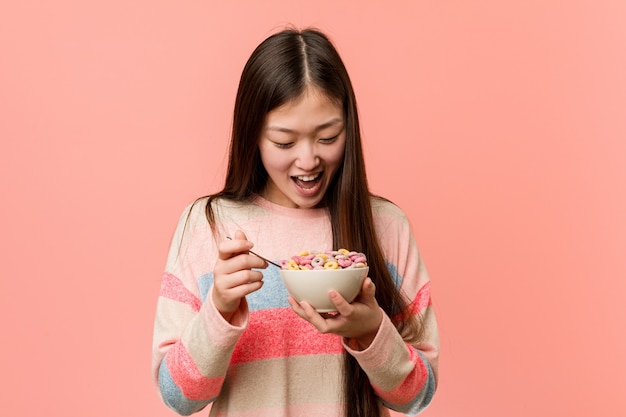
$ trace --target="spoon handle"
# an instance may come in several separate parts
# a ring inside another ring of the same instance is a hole
[[[282,267],[278,264],[256,253],[250,250],[249,249],[249,253],[279,268],[280,269],[282,269]],[[226,238],[230,240],[232,240],[231,238],[227,236]]]

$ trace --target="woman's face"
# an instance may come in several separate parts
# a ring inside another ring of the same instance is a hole
[[[294,208],[312,208],[317,206],[323,198],[335,174],[343,161],[346,137],[345,130],[345,123],[341,106],[314,87],[310,87],[299,97],[269,112],[266,118],[259,142],[261,160],[268,174],[268,180],[262,194],[266,199],[277,204]]]

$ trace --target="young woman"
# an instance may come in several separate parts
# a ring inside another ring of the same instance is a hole
[[[414,416],[430,403],[437,385],[438,332],[430,300],[429,279],[405,215],[395,204],[371,194],[367,184],[355,97],[348,74],[335,48],[324,34],[314,30],[285,30],[269,37],[258,46],[244,67],[236,99],[228,168],[223,190],[195,201],[181,216],[169,253],[156,312],[153,353],[153,379],[165,404],[180,414],[188,416],[210,405],[210,416],[264,417],[291,416],[388,416],[390,409]],[[320,250],[345,248],[366,254],[370,270],[358,297],[350,304],[334,291],[329,294],[338,311],[337,315],[321,315],[305,302],[297,303],[285,290],[277,268],[248,253],[252,248],[269,259],[281,260],[306,249]]]

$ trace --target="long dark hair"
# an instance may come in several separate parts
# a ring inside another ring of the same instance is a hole
[[[299,30],[287,29],[270,36],[255,49],[243,69],[236,98],[227,172],[223,189],[207,198],[206,217],[215,231],[215,220],[211,202],[220,198],[242,201],[262,192],[268,177],[260,157],[258,143],[266,115],[274,109],[300,96],[308,86],[314,86],[343,106],[346,134],[346,142],[343,162],[334,177],[321,204],[328,209],[332,225],[334,247],[346,247],[368,254],[369,274],[376,286],[376,300],[389,317],[402,317],[395,323],[405,340],[417,340],[420,327],[413,316],[406,311],[407,302],[396,287],[386,264],[374,228],[370,193],[367,182],[355,96],[347,71],[336,49],[324,34],[314,29]],[[380,405],[367,376],[352,356],[344,353],[344,402],[347,417],[380,417]]]

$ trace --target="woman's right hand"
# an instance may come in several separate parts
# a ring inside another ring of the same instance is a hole
[[[212,301],[224,318],[229,321],[233,314],[239,307],[242,299],[247,295],[260,289],[263,284],[263,272],[251,270],[254,268],[264,269],[268,266],[265,261],[253,255],[248,252],[253,246],[242,231],[237,231],[232,240],[224,240],[218,245],[219,256],[214,269],[214,284],[212,294]]]

